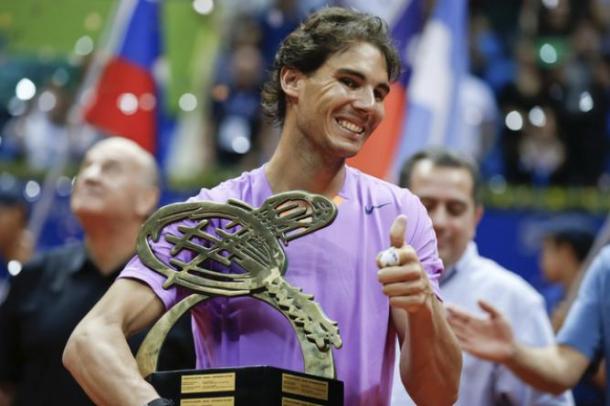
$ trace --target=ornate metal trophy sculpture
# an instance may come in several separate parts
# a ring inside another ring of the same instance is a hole
[[[328,318],[313,297],[290,285],[283,277],[288,267],[283,247],[291,241],[329,225],[337,215],[335,204],[324,197],[303,192],[287,192],[271,196],[257,209],[233,198],[225,204],[208,201],[173,204],[159,209],[144,225],[138,238],[137,251],[142,262],[151,269],[166,276],[165,289],[177,284],[193,292],[170,309],[152,328],[140,348],[136,357],[141,374],[152,382],[162,396],[174,399],[177,405],[338,405],[343,403],[343,384],[336,380],[331,345],[340,348],[342,343],[337,324]],[[186,312],[201,301],[218,296],[230,297],[249,296],[267,303],[280,312],[289,320],[296,333],[304,358],[304,374],[271,367],[250,367],[214,370],[156,372],[157,360],[163,341],[175,322]],[[150,241],[158,242],[162,237],[172,246],[167,264],[160,260],[151,249]],[[179,225],[167,228],[162,234],[163,228],[175,222]]]

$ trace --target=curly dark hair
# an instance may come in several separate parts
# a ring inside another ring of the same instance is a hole
[[[380,18],[366,13],[339,7],[326,7],[312,14],[294,31],[285,38],[276,54],[270,77],[262,91],[262,105],[265,115],[277,125],[282,126],[286,111],[286,99],[280,83],[280,72],[283,67],[294,68],[307,75],[311,74],[324,64],[329,57],[338,52],[342,51],[359,42],[366,42],[375,46],[384,54],[389,81],[395,81],[400,73],[400,60],[396,49],[388,33],[388,27],[386,22]]]

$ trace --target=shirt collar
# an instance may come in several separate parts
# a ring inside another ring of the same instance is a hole
[[[353,178],[359,171],[347,165],[344,166],[345,170],[345,178],[341,189],[332,201],[338,206],[343,200],[347,200],[352,196],[356,194],[356,190],[355,189],[356,185]],[[251,172],[255,173],[261,170],[262,174],[260,178],[262,182],[259,189],[263,192],[259,197],[258,207],[269,197],[273,194],[271,185],[265,171],[266,163]]]
[[[479,257],[477,245],[474,241],[470,241],[467,246],[464,252],[460,258],[455,265],[447,269],[442,275],[440,279],[440,284],[441,286],[449,282],[458,272],[462,271],[467,271],[471,266],[473,262]]]
[[[66,270],[70,273],[75,273],[79,271],[83,266],[88,257],[87,251],[84,242],[77,242],[72,249],[73,250],[71,254],[69,259],[66,264]]]

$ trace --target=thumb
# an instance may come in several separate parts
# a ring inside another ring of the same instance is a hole
[[[407,226],[407,217],[404,215],[398,215],[394,221],[390,229],[390,242],[391,246],[396,248],[400,248],[404,246],[405,235]]]
[[[479,300],[478,303],[479,307],[487,313],[493,318],[498,318],[502,316],[500,312],[494,307],[489,303],[483,300]]]

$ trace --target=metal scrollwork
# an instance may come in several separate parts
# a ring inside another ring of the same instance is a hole
[[[287,262],[283,247],[293,240],[329,225],[337,215],[337,209],[331,201],[322,196],[299,191],[275,194],[267,199],[260,208],[254,208],[243,202],[231,199],[225,204],[209,201],[171,204],[163,207],[153,214],[143,226],[137,241],[137,252],[143,264],[166,277],[165,289],[177,284],[194,292],[171,308],[153,327],[142,344],[136,357],[141,373],[145,377],[156,371],[158,357],[161,346],[171,328],[182,315],[201,301],[217,296],[233,297],[250,296],[267,303],[279,311],[289,320],[295,331],[303,353],[305,372],[334,379],[335,373],[331,347],[341,348],[342,342],[336,322],[330,320],[312,296],[289,284],[283,277],[287,269]],[[165,262],[152,251],[150,242],[159,242],[162,237],[171,247]]]

